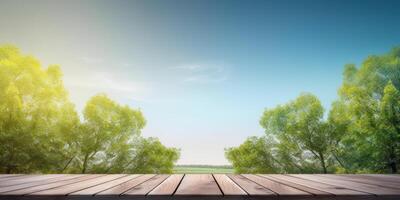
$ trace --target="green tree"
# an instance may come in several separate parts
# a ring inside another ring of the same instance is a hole
[[[265,129],[266,136],[261,138],[251,137],[238,147],[226,149],[226,157],[233,165],[236,171],[242,173],[274,173],[278,172],[291,173],[311,173],[315,172],[319,169],[324,173],[335,170],[336,158],[333,154],[334,147],[340,140],[341,136],[335,128],[330,122],[324,119],[324,110],[320,102],[317,97],[311,94],[306,93],[300,95],[298,98],[284,105],[280,105],[274,108],[265,110],[260,121],[261,126]]]
[[[378,142],[387,145],[382,156],[388,161],[388,164],[392,171],[392,173],[398,173],[398,164],[400,160],[400,92],[394,86],[390,80],[389,83],[385,86],[384,90],[384,94],[381,101],[380,110],[380,124],[379,129],[382,130],[381,135]]]
[[[105,94],[101,94],[93,97],[88,101],[84,110],[84,120],[80,126],[80,133],[74,145],[77,149],[75,156],[68,171],[78,173],[172,173],[173,166],[179,157],[179,150],[174,148],[166,148],[157,138],[145,138],[141,137],[140,132],[146,122],[140,110],[136,110],[129,107],[120,105],[110,99]]]
[[[112,169],[116,164],[125,160],[129,154],[130,142],[140,135],[140,131],[145,125],[145,120],[141,112],[142,111],[131,109],[130,107],[120,105],[110,99],[106,95],[102,94],[93,97],[88,101],[84,110],[84,121],[80,128],[81,132],[77,141],[79,152],[76,157],[77,168],[79,168],[81,173],[86,173],[89,169],[92,172],[106,172]]]
[[[140,138],[135,142],[131,152],[130,160],[127,164],[125,168],[125,173],[172,173],[173,168],[175,163],[178,159],[180,155],[179,149],[173,148],[167,148],[156,138],[149,137],[151,138]]]
[[[74,130],[79,119],[74,107],[68,99],[68,96],[61,79],[62,75],[60,68],[57,66],[50,66],[46,69],[42,68],[39,62],[32,57],[21,55],[18,49],[12,46],[4,46],[0,48],[0,145],[0,172],[13,173],[22,173],[40,171],[58,171],[62,170],[63,161],[70,155],[68,139],[72,139],[75,137],[70,130]]]
[[[275,158],[275,154],[274,150],[275,144],[273,140],[265,137],[248,137],[244,143],[237,147],[232,147],[225,150],[225,155],[227,159],[231,162],[234,168],[236,173],[277,173],[281,172],[280,161]]]
[[[136,110],[116,103],[103,94],[92,97],[87,103],[81,120],[76,111],[73,104],[69,101],[67,91],[64,89],[61,70],[58,66],[50,66],[46,69],[42,68],[39,62],[32,57],[21,55],[18,49],[12,46],[2,46],[0,50],[0,173],[29,173],[33,172],[54,173],[120,173],[124,172],[159,173],[171,173],[174,164],[179,157],[179,151],[174,148],[167,148],[154,138],[145,139],[139,135],[146,122],[140,110]]]
[[[361,171],[384,172],[389,170],[393,173],[397,172],[400,159],[400,112],[399,108],[400,70],[400,48],[395,48],[386,55],[378,56],[369,56],[358,69],[355,65],[349,65],[345,66],[343,83],[339,91],[340,97],[332,111],[332,119],[345,133],[339,146],[339,154],[344,163],[348,171]]]
[[[332,137],[329,125],[323,118],[324,110],[320,102],[316,96],[309,94],[302,94],[295,100],[285,105],[273,109],[269,109],[265,111],[260,121],[261,126],[265,128],[267,134],[276,137],[278,141],[283,142],[287,145],[291,146],[295,149],[299,150],[299,155],[301,159],[307,158],[310,161],[316,160],[319,162],[322,173],[327,173],[330,156],[330,150],[332,143]],[[307,155],[311,152],[311,156]]]

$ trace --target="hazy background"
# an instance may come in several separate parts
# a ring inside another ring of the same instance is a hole
[[[64,80],[72,99],[80,112],[90,96],[103,91],[117,101],[142,110],[148,122],[143,131],[144,136],[157,136],[166,145],[181,148],[181,158],[177,164],[227,164],[224,154],[224,148],[241,144],[247,136],[264,134],[258,122],[263,110],[293,99],[302,92],[311,92],[319,97],[327,110],[336,96],[336,91],[340,84],[343,65],[347,63],[358,63],[368,55],[387,52],[392,46],[400,44],[400,1],[206,1],[50,1],[0,0],[0,44],[14,44],[27,54],[31,54],[41,60],[43,65],[60,64],[64,74]]]

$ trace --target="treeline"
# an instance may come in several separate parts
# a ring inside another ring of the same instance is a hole
[[[140,110],[133,109],[125,105],[120,105],[109,98],[104,94],[93,96],[86,104],[82,116],[79,116],[74,106],[70,101],[62,80],[62,72],[58,66],[50,66],[46,69],[42,68],[38,60],[30,56],[21,55],[18,49],[12,46],[2,46],[0,50],[0,173],[171,173],[175,162],[179,157],[179,150],[174,148],[168,148],[162,145],[157,138],[143,138],[140,133],[147,122]]]
[[[251,137],[239,146],[226,149],[226,157],[233,165],[236,172],[241,173],[398,173],[400,157],[400,48],[395,48],[386,54],[378,56],[369,56],[358,69],[354,64],[346,65],[343,74],[343,82],[338,91],[339,98],[333,102],[329,113],[325,113],[320,101],[316,96],[308,93],[301,94],[298,98],[286,104],[265,110],[260,120],[260,124],[265,130],[265,135],[261,137]]]

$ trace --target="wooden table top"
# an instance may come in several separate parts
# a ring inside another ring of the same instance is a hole
[[[10,175],[2,174],[0,178],[0,199],[53,199],[139,199],[180,199],[184,200],[197,199],[223,199],[227,198],[234,199],[289,199],[293,200],[300,199],[335,199],[339,200],[346,199],[352,200],[363,199],[400,199],[400,175],[378,175],[374,174],[362,175],[329,175],[315,174],[311,175],[301,174],[289,174],[285,175],[271,174],[242,174],[238,175],[230,174],[175,174],[171,175],[159,174],[112,174],[108,175],[100,174],[65,174],[31,175],[16,174]]]

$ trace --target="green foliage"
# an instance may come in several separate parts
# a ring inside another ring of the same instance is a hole
[[[145,126],[145,120],[141,112],[128,107],[119,105],[103,94],[94,96],[88,101],[84,110],[84,121],[81,125],[81,131],[77,140],[77,154],[75,155],[76,161],[76,168],[80,168],[81,173],[85,173],[89,169],[97,169],[94,171],[105,171],[114,170],[111,168],[120,166],[121,162],[128,159],[129,155],[129,149],[133,145],[129,142],[140,135],[140,130]]]
[[[353,65],[346,66],[343,83],[339,91],[340,97],[331,113],[340,112],[344,115],[337,115],[331,118],[343,127],[344,132],[341,144],[338,149],[346,169],[350,172],[365,171],[382,172],[389,172],[396,173],[400,159],[400,96],[399,92],[400,86],[400,48],[395,48],[386,55],[378,56],[371,56],[366,59],[358,69]]]
[[[39,61],[30,56],[22,56],[17,48],[10,46],[0,47],[0,153],[0,170],[9,173],[16,172],[55,171],[60,168],[59,164],[65,157],[68,152],[68,138],[73,137],[68,130],[74,128],[75,124],[78,120],[77,114],[74,110],[74,106],[69,101],[61,79],[62,74],[59,67],[55,66],[51,66],[46,69],[41,68]]]
[[[274,142],[271,140],[269,140],[265,137],[249,137],[245,142],[238,147],[228,148],[225,153],[228,160],[231,161],[236,173],[276,173],[280,172],[280,169],[273,154]]]
[[[58,173],[70,172],[75,173],[116,173],[127,172],[136,173],[160,172],[167,173],[172,171],[173,167],[179,156],[179,150],[172,148],[167,148],[154,138],[145,139],[140,136],[140,132],[146,123],[144,117],[140,111],[116,103],[103,94],[92,97],[87,103],[83,113],[83,121],[81,121],[73,105],[69,100],[67,92],[63,86],[62,73],[58,66],[53,66],[43,69],[38,61],[32,57],[21,55],[17,48],[10,46],[0,47],[0,165],[0,172],[13,173],[27,173],[31,172]]]
[[[318,172],[357,173],[373,172],[383,173],[388,172],[397,173],[400,159],[400,48],[396,48],[385,55],[368,57],[359,68],[350,64],[345,66],[343,83],[339,90],[339,99],[334,102],[327,118],[324,117],[324,110],[316,96],[309,94],[302,94],[295,100],[286,104],[265,111],[260,121],[261,125],[265,130],[269,143],[261,148],[256,144],[266,140],[265,138],[250,138],[238,147],[226,149],[226,156],[238,172],[259,172],[312,173]],[[272,171],[270,166],[275,166]]]
[[[248,172],[266,173],[287,172],[300,172],[305,173],[315,171],[319,168],[322,173],[328,173],[328,165],[331,161],[330,149],[333,143],[330,127],[323,119],[323,108],[319,100],[314,96],[310,94],[302,94],[295,100],[284,105],[279,106],[273,109],[269,109],[265,111],[260,121],[261,126],[265,128],[267,137],[257,138],[250,138],[237,148],[228,149],[226,153],[228,160],[230,160],[237,171],[241,173]]]
[[[180,155],[178,149],[174,148],[168,148],[162,145],[158,139],[154,138],[146,138],[148,139],[141,138],[137,143],[135,150],[135,155],[127,167],[126,173],[172,173],[173,171],[174,164],[178,159]]]

